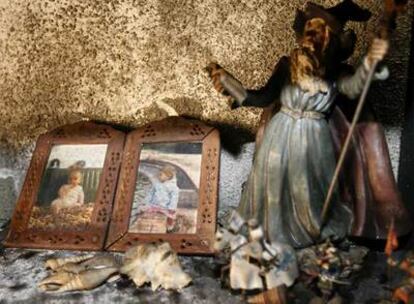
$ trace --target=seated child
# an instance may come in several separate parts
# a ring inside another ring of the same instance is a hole
[[[80,185],[82,176],[80,169],[74,169],[70,171],[69,176],[68,184],[61,186],[58,192],[58,198],[51,203],[51,207],[54,213],[58,213],[62,209],[66,208],[70,208],[80,206],[84,203],[84,192],[82,186]]]
[[[149,192],[145,200],[146,205],[143,209],[147,212],[158,212],[163,214],[167,216],[167,230],[171,230],[174,226],[179,195],[179,189],[177,185],[176,174],[175,168],[173,166],[167,165],[160,170],[157,180],[153,181],[153,186]]]

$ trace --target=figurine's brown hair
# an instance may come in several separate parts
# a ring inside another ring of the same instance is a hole
[[[291,53],[290,62],[290,70],[292,83],[298,83],[305,78],[314,77],[322,77],[325,71],[324,63],[325,52],[329,44],[332,30],[326,22],[321,18],[313,18],[306,21],[303,31],[303,35],[299,42],[301,47],[296,49]]]

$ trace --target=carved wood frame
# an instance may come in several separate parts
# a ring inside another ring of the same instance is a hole
[[[3,245],[10,247],[39,248],[50,249],[91,250],[99,250],[103,249],[108,226],[110,219],[117,181],[121,163],[125,134],[106,125],[87,122],[82,122],[61,127],[39,137],[36,146],[11,222],[11,226]],[[61,144],[108,144],[103,168],[97,192],[91,221],[87,231],[53,230],[41,230],[28,227],[31,212],[39,190],[43,173],[46,167],[52,146]]]
[[[198,121],[175,117],[171,117],[164,120],[152,123],[131,133],[127,136],[117,193],[115,200],[113,213],[106,245],[106,249],[112,251],[124,251],[132,245],[139,242],[168,241],[176,252],[183,254],[212,254],[215,230],[216,226],[220,148],[219,131]],[[202,155],[199,190],[199,200],[197,218],[197,229],[195,234],[148,234],[128,232],[132,204],[139,165],[141,145],[145,143],[195,142],[194,141],[202,142]]]

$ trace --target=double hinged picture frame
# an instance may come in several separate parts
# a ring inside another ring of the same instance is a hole
[[[176,252],[186,254],[212,254],[217,212],[220,146],[219,131],[198,121],[173,116],[126,133],[104,124],[82,122],[62,127],[41,136],[38,140],[12,219],[10,229],[3,245],[12,247],[55,249],[124,251],[136,243],[168,241]]]

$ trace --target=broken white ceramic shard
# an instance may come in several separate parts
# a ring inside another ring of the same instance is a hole
[[[264,236],[264,232],[262,227],[260,226],[254,229],[251,229],[249,232],[249,236],[251,241],[257,241],[262,240]]]
[[[255,258],[253,259],[259,260],[262,258],[263,252],[262,246],[260,242],[256,241],[254,242],[250,242],[246,245],[244,249],[245,255],[246,256],[250,258]]]
[[[263,284],[262,280],[260,276],[260,268],[257,266],[248,262],[247,260],[232,255],[230,271],[230,284],[232,289],[239,289],[246,290],[261,289],[263,288]]]
[[[273,244],[266,241],[264,243],[263,241],[264,247],[264,254],[266,254],[269,256],[265,258],[266,260],[271,259],[272,259],[277,256],[278,250],[277,251],[277,246],[273,246],[271,245]]]
[[[247,223],[250,229],[254,229],[258,227],[259,227],[259,223],[257,219],[256,218],[252,218],[248,220]]]
[[[235,235],[229,232],[227,229],[223,228],[218,228],[215,237],[215,241],[213,247],[215,251],[222,251],[226,248],[230,246],[230,242],[235,238]]]
[[[296,256],[294,249],[290,246],[282,243],[273,242],[270,244],[265,242],[265,250],[263,256],[264,260],[272,260],[271,257],[276,258],[274,266],[265,274],[266,284],[269,289],[283,285],[291,286],[299,275]]]
[[[241,228],[245,223],[245,221],[237,211],[233,210],[230,217],[228,227],[230,231],[234,233],[238,233]]]
[[[234,252],[242,248],[242,246],[243,246],[248,243],[248,242],[247,238],[240,234],[233,237],[230,242],[230,247],[232,251],[233,252]]]
[[[288,271],[283,271],[277,267],[273,267],[272,269],[265,274],[266,286],[268,286],[268,288],[273,288],[285,285],[288,287],[292,285],[294,282],[296,278],[296,276],[292,273]]]

